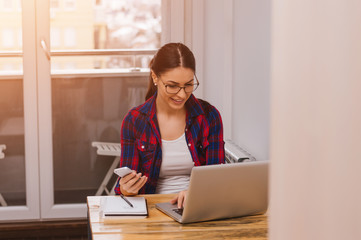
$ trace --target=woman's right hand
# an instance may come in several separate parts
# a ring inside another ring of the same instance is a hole
[[[132,173],[129,174],[121,178],[119,182],[120,186],[120,189],[123,195],[134,195],[138,194],[139,190],[143,187],[146,182],[148,178],[146,176],[142,176],[142,173],[135,173],[137,172],[133,170]]]

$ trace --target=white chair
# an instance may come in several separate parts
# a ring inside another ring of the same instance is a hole
[[[5,154],[3,153],[4,152],[2,151],[6,149],[6,145],[0,145],[0,159],[3,159],[5,156]],[[1,193],[0,194],[0,202],[1,206],[7,206],[7,204]]]
[[[114,160],[112,164],[106,174],[104,178],[95,195],[98,196],[102,195],[103,191],[104,191],[109,195],[114,195],[114,188],[116,184],[116,182],[113,187],[110,191],[107,189],[108,182],[109,184],[110,179],[114,173],[114,169],[118,167],[120,162],[121,145],[117,143],[97,142],[92,142],[92,146],[97,148],[97,155],[115,156]]]

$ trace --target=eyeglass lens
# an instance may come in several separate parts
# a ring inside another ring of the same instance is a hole
[[[186,93],[190,93],[196,90],[198,86],[198,84],[191,84],[184,86],[184,87],[175,86],[171,85],[167,85],[166,88],[167,92],[173,94],[177,93],[183,88],[185,88],[184,89]]]

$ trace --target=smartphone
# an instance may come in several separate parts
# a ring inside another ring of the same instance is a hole
[[[120,167],[122,168],[118,168],[114,169],[114,173],[121,177],[123,177],[132,172],[132,170],[130,168],[126,167]]]

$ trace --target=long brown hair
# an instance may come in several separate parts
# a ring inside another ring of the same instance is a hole
[[[154,56],[149,65],[151,71],[153,71],[155,75],[160,76],[161,74],[178,67],[182,67],[191,69],[195,73],[196,69],[196,65],[194,56],[191,50],[185,45],[181,43],[168,43],[161,47]],[[146,100],[153,96],[157,89],[153,82],[152,75],[150,71],[148,90],[145,99]]]

